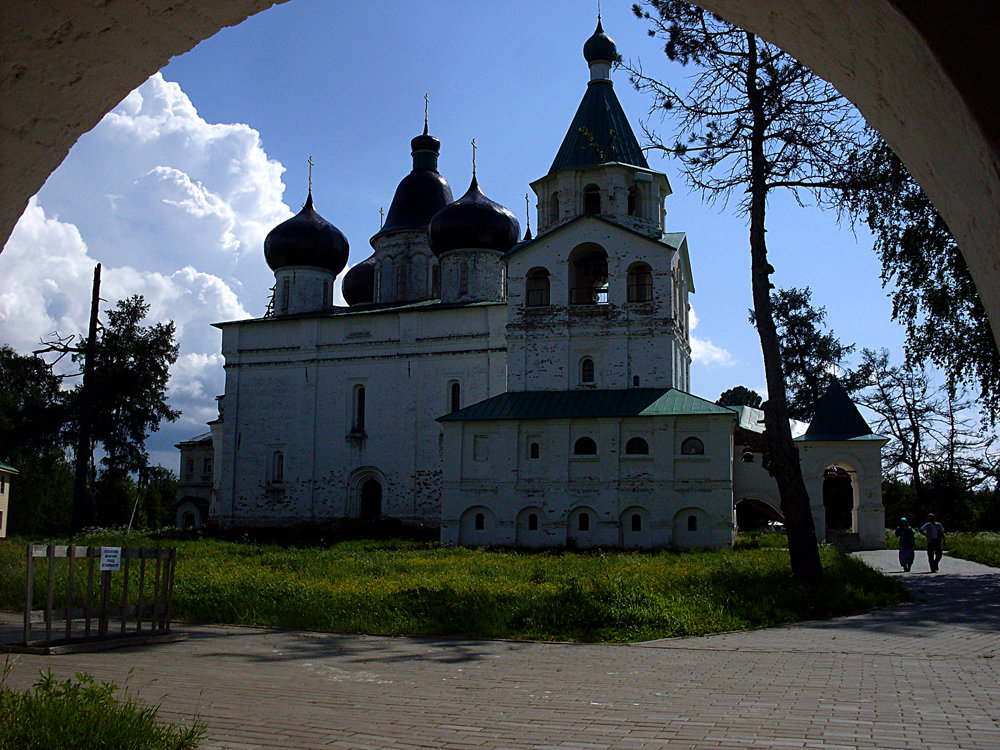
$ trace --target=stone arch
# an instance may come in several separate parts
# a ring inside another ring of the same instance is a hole
[[[487,546],[496,543],[497,521],[495,514],[485,506],[477,505],[468,508],[460,517],[459,530],[459,544],[466,546]]]
[[[569,301],[571,305],[589,305],[606,304],[608,300],[608,254],[604,247],[596,243],[586,242],[575,247],[569,255]]]
[[[685,548],[706,548],[710,546],[712,538],[711,522],[709,516],[703,509],[695,507],[687,507],[678,511],[673,518],[673,534],[672,539],[674,547]]]
[[[583,549],[596,546],[598,542],[598,526],[599,518],[594,509],[588,506],[576,506],[567,514],[566,538],[567,546],[572,548]]]
[[[861,479],[856,463],[845,457],[840,456],[823,462],[818,479],[822,487],[822,504],[824,515],[824,525],[828,536],[833,532],[857,533],[859,529],[858,524],[858,512],[860,504],[860,495]]]
[[[627,548],[641,548],[651,546],[652,534],[652,516],[646,508],[638,505],[627,507],[619,516],[619,541],[621,546]]]
[[[546,536],[544,525],[544,512],[536,506],[527,506],[519,512],[516,521],[516,543],[518,547],[536,548],[544,545]]]
[[[996,83],[980,75],[985,61],[994,59],[995,40],[990,25],[979,22],[975,4],[907,4],[894,0],[759,0],[694,0],[698,3],[788,50],[843,92],[895,149],[946,219],[967,261],[996,336],[1000,342],[1000,272],[996,264],[995,238],[1000,235],[1000,119],[996,115]],[[27,204],[80,136],[94,127],[107,112],[166,63],[221,30],[285,0],[232,0],[223,4],[206,0],[122,0],[112,4],[62,3],[44,14],[25,14],[0,31],[0,45],[11,65],[0,77],[0,153],[4,154],[0,184],[0,247],[4,244]]]
[[[541,267],[534,267],[526,273],[525,282],[525,306],[530,307],[547,307],[550,303],[550,273],[547,268]]]

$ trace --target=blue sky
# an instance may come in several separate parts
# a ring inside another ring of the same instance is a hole
[[[307,157],[314,159],[313,186],[317,209],[351,241],[351,265],[371,255],[368,239],[379,229],[379,208],[388,209],[396,184],[412,168],[408,141],[422,130],[425,92],[430,96],[430,131],[442,141],[440,169],[457,197],[467,190],[471,174],[471,139],[476,138],[479,182],[488,196],[513,210],[524,227],[527,184],[547,172],[589,79],[581,48],[596,26],[596,3],[573,0],[500,3],[386,1],[372,4],[293,0],[227,29],[174,60],[83,137],[29,207],[0,258],[0,339],[26,352],[48,331],[83,331],[93,262],[105,264],[105,297],[109,302],[133,291],[145,294],[156,317],[177,320],[182,356],[172,375],[171,398],[185,416],[150,439],[154,459],[176,470],[174,443],[203,431],[224,384],[218,334],[210,322],[263,314],[273,277],[263,260],[262,244],[266,231],[298,210],[307,193]],[[744,218],[687,190],[676,164],[650,152],[650,166],[667,174],[675,193],[666,202],[667,230],[687,232],[696,287],[692,302],[698,322],[691,390],[712,400],[733,384],[765,391],[759,343],[746,318],[751,303],[747,230]],[[815,304],[827,307],[828,323],[845,342],[900,351],[902,331],[889,320],[890,310],[868,234],[838,225],[832,214],[799,207],[784,194],[770,204],[768,241],[777,286],[812,286]],[[640,59],[646,71],[675,80],[688,73],[671,65],[626,3],[603,2],[604,27],[626,59]],[[648,101],[617,71],[616,91],[636,130],[647,115]]]

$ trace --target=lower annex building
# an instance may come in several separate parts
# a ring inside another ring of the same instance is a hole
[[[385,518],[439,529],[442,542],[468,545],[678,547],[720,547],[733,543],[737,502],[773,518],[779,517],[777,487],[762,466],[762,412],[718,406],[690,393],[689,295],[695,290],[685,234],[665,231],[664,199],[672,193],[666,175],[650,169],[614,91],[610,73],[618,51],[599,23],[583,49],[591,74],[583,99],[547,174],[530,184],[537,198],[537,235],[522,234],[514,215],[482,194],[475,171],[468,191],[456,201],[437,167],[441,144],[426,129],[411,142],[413,170],[400,181],[382,228],[371,239],[373,255],[349,270],[341,281],[346,307],[332,305],[334,282],[348,261],[348,239],[315,211],[311,189],[302,212],[270,231],[263,251],[276,280],[271,306],[262,318],[220,324],[227,385],[209,435],[182,444],[182,471],[213,467],[207,519],[225,528]],[[819,538],[826,536],[828,523],[853,535],[855,546],[884,547],[880,457],[881,445],[841,388],[827,394],[812,425],[797,438]],[[178,522],[185,526],[205,522],[203,490],[179,499]],[[824,485],[828,497],[842,497],[836,507],[823,507]]]

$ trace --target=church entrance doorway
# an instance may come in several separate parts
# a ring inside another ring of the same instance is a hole
[[[359,514],[360,520],[374,520],[380,518],[382,514],[382,487],[379,481],[375,479],[368,479],[362,484],[360,492]]]
[[[830,466],[824,471],[823,480],[823,501],[826,527],[828,531],[854,532],[855,487],[849,472],[838,466]]]

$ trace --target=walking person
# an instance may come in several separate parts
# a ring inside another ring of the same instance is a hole
[[[939,564],[943,554],[943,545],[945,533],[942,525],[936,521],[934,513],[928,515],[927,521],[919,530],[927,538],[927,550],[928,560],[931,572],[938,572]]]
[[[900,564],[904,572],[909,572],[913,563],[915,554],[915,533],[905,517],[902,517],[895,531],[898,541],[898,554]]]

